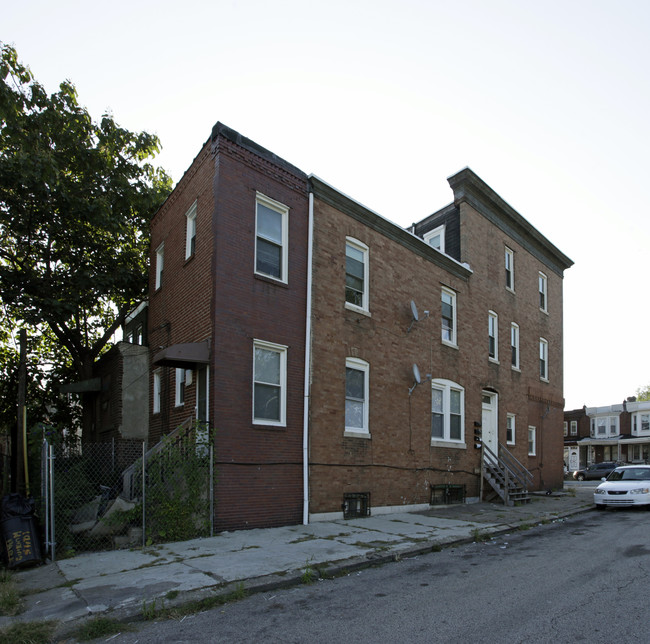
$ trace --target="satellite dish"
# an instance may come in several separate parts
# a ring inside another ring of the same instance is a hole
[[[421,384],[421,377],[420,372],[418,366],[414,363],[412,368],[414,379],[417,384]]]
[[[410,304],[412,313],[412,314],[414,321],[418,321],[419,319],[419,315],[417,307],[414,301],[412,299]]]

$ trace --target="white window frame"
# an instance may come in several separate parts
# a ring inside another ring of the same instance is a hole
[[[285,205],[266,196],[256,191],[255,214],[255,274],[261,275],[270,279],[276,280],[283,283],[288,283],[288,272],[289,228],[288,224],[289,216],[289,208]],[[275,276],[258,269],[258,240],[264,240],[280,247],[281,258],[280,259],[280,276]],[[271,239],[258,232],[258,206],[261,205],[275,212],[281,216],[281,242],[278,244],[278,240]]]
[[[161,369],[156,369],[153,373],[153,414],[160,413],[161,409],[161,400],[162,378],[162,373]]]
[[[536,456],[536,426],[528,426],[528,456]]]
[[[253,369],[252,398],[252,421],[254,425],[259,425],[285,427],[286,423],[287,365],[287,346],[273,343],[257,339],[253,340]],[[278,389],[279,401],[279,418],[275,419],[255,416],[255,408],[256,386],[258,385],[275,387]],[[256,368],[256,353],[258,349],[265,351],[273,352],[279,354],[279,367],[278,382],[267,382],[257,379]]]
[[[543,338],[539,338],[539,368],[540,380],[547,382],[549,381],[549,368],[548,359],[549,355],[548,348],[548,341]]]
[[[548,280],[546,275],[540,271],[538,275],[539,306],[540,310],[544,312],[544,313],[548,313]]]
[[[187,260],[195,254],[196,230],[197,206],[197,200],[195,200],[186,213],[186,240],[185,259]]]
[[[432,247],[438,250],[443,253],[445,253],[445,225],[443,224],[428,232],[423,235],[423,240]],[[435,246],[430,242],[438,236],[440,240],[440,246]]]
[[[346,383],[345,400],[347,409],[347,370],[350,369],[363,372],[364,376],[364,389],[363,410],[363,427],[348,426],[348,421],[347,414],[344,410],[345,416],[345,424],[344,437],[369,438],[371,437],[369,425],[369,375],[370,367],[369,363],[359,358],[347,357],[345,366],[346,368]],[[360,402],[356,398],[355,402]]]
[[[433,416],[434,412],[433,405],[434,401],[433,396],[433,389],[442,393],[442,405],[443,427],[442,437],[431,435],[431,446],[454,447],[466,447],[465,438],[465,426],[464,399],[465,389],[457,383],[446,379],[432,379],[431,425],[431,431],[433,431]],[[451,438],[451,391],[459,392],[460,396],[460,438]]]
[[[491,310],[488,313],[488,356],[490,361],[497,363],[499,362],[498,349],[498,314]],[[490,347],[492,340],[494,344],[494,350],[492,354]]]
[[[515,291],[515,270],[514,263],[515,255],[513,250],[506,246],[505,249],[505,257],[504,261],[505,265],[506,281],[506,289],[507,289],[513,292]]]
[[[572,420],[571,422],[570,420],[570,435],[575,437],[578,433],[577,422],[576,420]]]
[[[457,293],[451,289],[442,286],[441,291],[441,309],[445,303],[443,299],[445,295],[449,296],[451,299],[452,315],[452,326],[450,338],[446,338],[445,335],[448,331],[444,326],[442,322],[443,319],[449,319],[441,317],[441,339],[443,343],[449,346],[457,347]]]
[[[568,436],[568,422],[566,421],[564,421],[563,426],[563,436],[566,437]]]
[[[183,368],[175,368],[175,406],[177,407],[184,406],[185,402],[186,374],[186,370]]]
[[[510,343],[511,347],[511,369],[519,371],[520,369],[520,359],[519,336],[520,336],[519,329],[519,325],[513,322],[511,325],[511,339]],[[515,356],[515,361],[512,360],[513,355],[513,349]]]
[[[506,418],[506,444],[511,445],[515,445],[516,441],[516,418],[515,414],[507,413]]]
[[[346,237],[346,268],[345,272],[346,278],[345,308],[359,312],[365,313],[369,313],[369,247],[359,240],[351,237]],[[347,258],[348,246],[352,249],[362,254],[363,258],[363,281],[362,302],[361,306],[347,301]]]
[[[159,245],[159,246],[156,250],[155,285],[155,290],[161,289],[162,284],[164,264],[164,242]]]

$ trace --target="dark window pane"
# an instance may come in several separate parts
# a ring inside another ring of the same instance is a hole
[[[256,383],[254,391],[254,415],[256,419],[267,420],[280,422],[280,388],[269,385],[264,385]]]
[[[261,273],[274,277],[281,278],[281,264],[282,250],[281,246],[276,245],[261,238],[257,238],[257,263],[256,270]]]

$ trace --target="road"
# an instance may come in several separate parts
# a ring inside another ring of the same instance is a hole
[[[118,643],[141,644],[195,642],[279,643],[360,642],[529,643],[584,640],[592,644],[616,642],[648,642],[647,609],[650,562],[650,512],[637,509],[587,513],[567,520],[500,536],[493,540],[460,546],[305,586],[259,595],[177,621],[169,620],[141,624],[135,632],[122,634],[109,641]]]

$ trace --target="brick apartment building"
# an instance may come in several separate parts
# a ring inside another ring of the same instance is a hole
[[[193,417],[213,427],[217,474],[215,523],[218,530],[297,523],[329,516],[428,506],[434,489],[451,485],[469,499],[488,494],[478,438],[495,454],[507,454],[531,473],[531,490],[563,484],[562,273],[573,263],[468,168],[449,178],[454,202],[406,230],[379,216],[314,176],[310,176],[220,123],[152,222],[148,339],[152,358],[150,436],[153,442]]]

